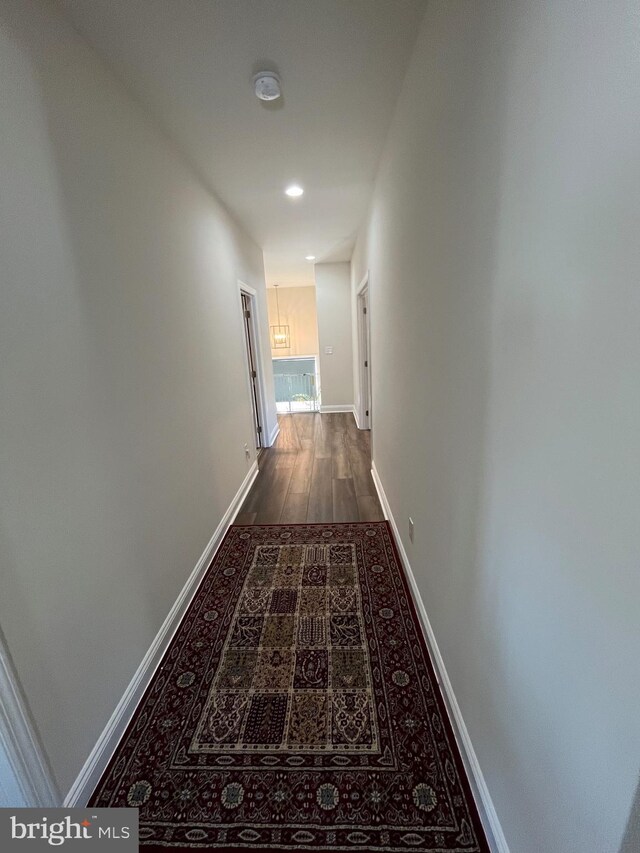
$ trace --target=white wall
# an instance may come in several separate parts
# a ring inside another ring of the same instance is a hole
[[[2,6],[0,41],[0,246],[2,284],[0,294],[0,563],[1,569],[0,622],[62,792],[68,789],[248,470],[243,445],[254,446],[237,283],[238,277],[258,289],[266,340],[266,301],[261,251],[232,220],[87,47],[43,3],[7,0]]]
[[[370,214],[353,257],[353,285],[370,269],[375,459],[512,853],[617,853],[636,789],[640,759],[640,617],[640,383],[640,55],[637,48],[638,6],[629,0],[433,1],[429,5],[382,160]],[[407,516],[415,520],[415,543],[407,535]]]
[[[280,324],[289,325],[290,337],[290,347],[273,349],[271,354],[275,357],[285,356],[318,355],[318,330],[315,287],[309,286],[299,287],[278,287],[277,291],[278,297],[276,304],[276,288],[267,288],[267,295],[269,318],[269,325],[278,325],[277,303],[279,304]]]
[[[352,324],[351,313],[351,284],[349,263],[315,264],[316,293],[319,343],[322,405],[323,409],[337,407],[351,407],[353,402]],[[325,353],[326,346],[333,347],[333,353],[329,355]]]

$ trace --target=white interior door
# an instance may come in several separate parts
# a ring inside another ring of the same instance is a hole
[[[255,297],[251,294],[242,290],[241,295],[247,363],[255,440],[255,448],[259,449],[264,446],[259,368],[257,349],[255,317]]]
[[[370,333],[369,292],[368,285],[360,290],[357,297],[358,313],[359,347],[360,406],[359,417],[361,429],[370,429],[372,421],[371,368]]]

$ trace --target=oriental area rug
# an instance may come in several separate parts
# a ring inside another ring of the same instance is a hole
[[[140,842],[143,849],[241,851],[255,849],[323,851],[447,851],[487,853],[488,849],[388,523],[232,527],[222,543],[90,802],[97,807],[139,807]]]

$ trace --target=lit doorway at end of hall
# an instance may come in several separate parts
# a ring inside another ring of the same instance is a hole
[[[271,346],[277,411],[281,413],[320,411],[319,351],[315,286],[280,287],[275,285],[267,289]]]

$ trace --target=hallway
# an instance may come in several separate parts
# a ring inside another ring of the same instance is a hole
[[[337,522],[380,521],[384,519],[371,474],[371,431],[358,430],[352,413],[301,413],[279,416],[280,432],[273,446],[264,450],[259,460],[260,474],[235,520],[235,524],[279,524]]]
[[[638,0],[88,0],[0,0],[0,638],[0,764],[0,803],[84,808],[100,784],[100,803],[137,805],[146,853],[210,844],[216,850],[285,848],[336,851],[474,850],[484,830],[491,853],[619,853],[640,850],[638,811],[640,660],[640,250],[640,65]],[[106,771],[117,752],[135,761]],[[436,761],[445,728],[452,746]],[[300,786],[280,784],[294,769]]]

